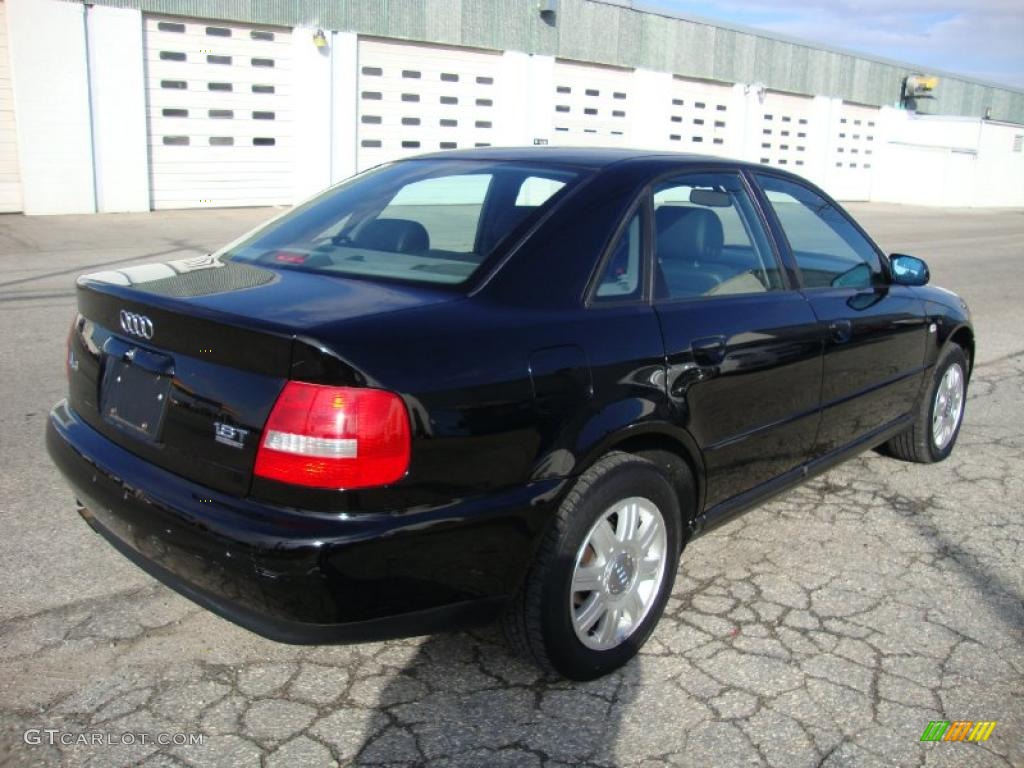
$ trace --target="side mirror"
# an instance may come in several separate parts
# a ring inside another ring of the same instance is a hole
[[[890,261],[893,283],[900,285],[915,286],[921,286],[929,283],[930,273],[927,264],[922,260],[912,256],[900,254],[891,254]]]

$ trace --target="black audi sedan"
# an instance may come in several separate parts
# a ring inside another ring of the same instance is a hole
[[[49,453],[72,487],[83,518],[118,550],[165,583],[218,614],[271,639],[299,643],[325,643],[428,633],[501,618],[512,643],[542,665],[572,679],[591,679],[623,665],[644,644],[663,611],[685,544],[704,531],[866,449],[878,447],[901,459],[929,463],[949,456],[960,429],[975,347],[969,312],[957,295],[930,286],[926,264],[912,256],[886,256],[845,211],[818,188],[783,170],[706,157],[633,151],[540,148],[451,151],[386,164],[337,185],[209,256],[83,275],[67,351],[68,398],[54,406],[46,428]]]

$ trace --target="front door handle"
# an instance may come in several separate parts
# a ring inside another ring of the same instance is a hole
[[[724,360],[726,352],[726,337],[720,335],[693,340],[691,344],[691,350],[695,362],[699,365],[715,366],[720,364]]]
[[[829,331],[831,340],[836,343],[844,343],[850,340],[852,336],[852,323],[848,320],[835,320],[829,323]]]

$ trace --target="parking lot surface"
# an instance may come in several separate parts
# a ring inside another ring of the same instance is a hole
[[[941,465],[910,465],[869,453],[695,542],[686,550],[666,616],[637,660],[603,680],[582,684],[549,679],[507,653],[496,629],[353,646],[294,647],[263,640],[196,607],[129,564],[77,518],[69,492],[46,456],[42,438],[47,410],[64,393],[64,338],[73,313],[73,278],[82,272],[209,251],[275,212],[268,209],[69,217],[0,216],[0,359],[4,360],[0,406],[0,765],[256,765],[663,766],[1024,766],[1024,337],[1024,211],[956,211],[853,204],[850,208],[884,248],[926,258],[935,282],[961,292],[975,312],[978,358],[957,451]],[[919,742],[933,720],[998,721],[987,743]],[[203,744],[157,744],[159,734],[200,735]],[[115,743],[82,744],[94,732]]]

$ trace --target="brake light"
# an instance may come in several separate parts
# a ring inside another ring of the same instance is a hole
[[[292,264],[302,264],[309,258],[304,254],[286,251],[277,251],[274,256],[275,260],[278,262]]]
[[[292,484],[320,488],[349,489],[383,485],[397,481],[407,471],[410,454],[410,433],[408,413],[399,395],[379,389],[336,387],[289,381],[280,394],[269,416],[257,454],[254,471],[257,476]]]

